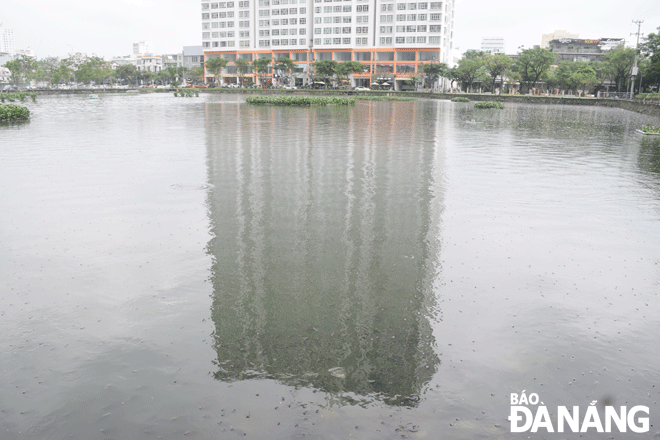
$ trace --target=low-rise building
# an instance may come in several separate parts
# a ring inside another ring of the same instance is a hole
[[[488,54],[505,54],[505,42],[504,38],[500,37],[484,37],[481,41],[481,51]]]
[[[565,30],[555,30],[554,32],[542,35],[541,48],[548,49],[550,41],[563,38],[571,38],[575,39],[579,38],[579,34],[572,34]]]
[[[201,46],[183,46],[183,67],[190,69],[197,67],[204,67],[204,48]]]
[[[592,39],[594,40],[583,39],[561,38],[550,41],[548,45],[548,49],[557,55],[557,62],[562,61],[573,61],[571,62],[583,61],[587,62],[594,61],[602,61],[607,52],[625,43],[625,39],[610,38]]]
[[[136,68],[140,71],[160,72],[163,68],[162,60],[160,55],[146,54],[141,55],[137,55]]]

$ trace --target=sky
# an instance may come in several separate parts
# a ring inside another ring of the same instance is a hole
[[[183,46],[201,44],[201,0],[41,0],[19,1],[6,0],[0,3],[0,22],[2,27],[14,29],[16,49],[32,48],[39,59],[48,56],[65,56],[69,53],[78,52],[109,58],[132,53],[132,43],[144,40],[151,41],[157,54],[181,52]],[[656,32],[660,25],[660,0],[554,0],[550,2],[541,2],[534,0],[456,0],[455,45],[463,52],[468,49],[479,49],[481,37],[505,37],[506,53],[516,53],[519,46],[532,47],[541,43],[541,35],[561,28],[586,39],[609,38],[624,38],[634,46],[635,37],[630,35],[638,30],[633,19],[645,20],[641,28],[642,33]]]

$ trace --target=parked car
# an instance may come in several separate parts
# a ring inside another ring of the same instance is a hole
[[[285,86],[284,85],[283,89],[290,90],[295,90],[298,88],[295,86],[287,86],[289,85]]]
[[[357,87],[353,90],[358,91],[370,91],[371,89],[367,87]]]

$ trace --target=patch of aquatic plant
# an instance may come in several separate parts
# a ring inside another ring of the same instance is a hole
[[[294,106],[328,105],[354,105],[355,101],[355,98],[336,97],[323,97],[301,96],[254,96],[246,98],[246,102],[250,104],[266,104],[271,105]]]
[[[455,97],[450,100],[453,102],[470,102],[470,99],[466,97]]]
[[[418,98],[410,97],[385,96],[360,96],[356,97],[357,100],[380,101],[413,101],[417,99]]]
[[[490,101],[483,101],[475,103],[475,108],[484,109],[503,109],[505,105],[500,102]]]
[[[646,124],[648,125],[641,127],[641,131],[646,132],[644,133],[660,134],[660,127],[657,127],[653,126],[649,123]]]
[[[177,97],[177,96],[184,97],[190,97],[194,96],[198,97],[199,95],[199,89],[193,88],[184,88],[182,89],[178,89],[174,92],[174,96]]]
[[[25,107],[20,106],[12,104],[0,104],[0,121],[13,120],[20,120],[29,119],[30,115],[29,110]]]
[[[656,93],[644,93],[646,94],[641,94],[635,95],[635,98],[641,98],[656,99],[660,99],[660,94]]]
[[[32,92],[18,92],[16,93],[0,93],[0,101],[3,102],[6,100],[10,102],[19,101],[26,101],[29,96],[34,101],[36,101],[36,93]]]

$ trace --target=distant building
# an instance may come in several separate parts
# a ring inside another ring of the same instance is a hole
[[[27,49],[23,49],[16,51],[15,50],[15,55],[20,56],[24,56],[34,58],[35,56],[34,52],[29,46]]]
[[[179,53],[177,54],[165,54],[161,55],[162,62],[164,70],[170,67],[176,68],[183,67],[183,53]]]
[[[137,55],[137,59],[136,66],[137,70],[141,71],[158,72],[163,69],[162,59],[160,55],[145,54],[143,55]]]
[[[134,56],[129,55],[125,56],[117,56],[113,57],[110,61],[113,70],[120,66],[126,65],[130,64],[136,66],[137,64],[137,58]]]
[[[557,55],[557,62],[562,61],[573,61],[571,62],[583,61],[587,62],[594,61],[602,61],[607,52],[625,43],[625,39],[604,38],[593,40],[566,38],[551,40],[548,45],[548,49]]]
[[[548,49],[548,44],[549,46],[550,41],[563,38],[571,38],[575,39],[579,38],[579,34],[572,34],[565,30],[556,30],[552,33],[542,35],[542,39],[541,48]]]
[[[2,29],[2,32],[0,36],[0,52],[5,54],[12,55],[15,53],[15,47],[14,42],[13,29]]]
[[[500,37],[484,37],[481,41],[481,51],[488,54],[505,54],[505,42],[504,38]]]
[[[153,52],[153,43],[148,41],[141,41],[137,43],[133,43],[133,54],[134,56],[147,54],[152,54]]]
[[[204,67],[204,48],[201,46],[183,46],[183,67],[190,69],[197,67]]]
[[[0,67],[0,83],[6,83],[10,81],[11,77],[11,73],[9,69],[5,67]]]

